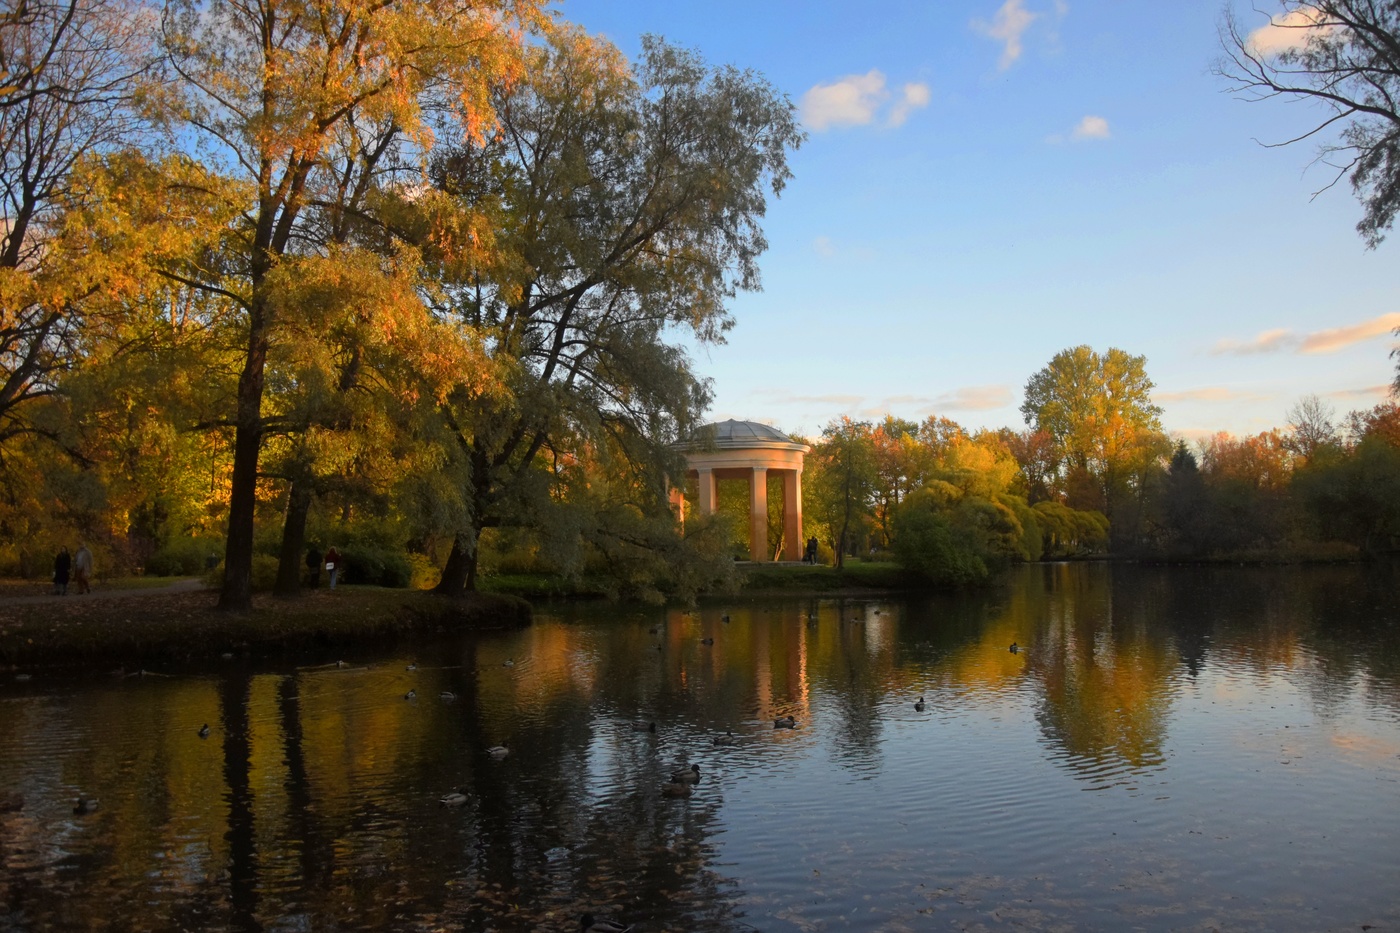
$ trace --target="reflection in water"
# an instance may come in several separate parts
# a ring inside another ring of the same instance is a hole
[[[694,610],[636,610],[598,605],[552,607],[525,632],[420,642],[337,666],[333,658],[136,678],[48,673],[0,686],[0,930],[575,929],[581,912],[621,916],[645,929],[874,929],[1014,923],[1030,929],[1081,927],[1313,929],[1400,922],[1400,849],[1400,638],[1394,573],[1367,569],[1148,569],[1097,565],[1028,566],[994,593],[901,600],[736,601]],[[661,783],[694,763],[703,775],[691,799],[664,799]],[[73,813],[78,796],[100,799],[93,813]],[[459,789],[467,803],[444,809],[438,798]],[[797,729],[773,729],[775,718],[792,715]]]

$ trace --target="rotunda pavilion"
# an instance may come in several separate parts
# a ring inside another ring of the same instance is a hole
[[[768,474],[776,471],[782,478],[783,513],[784,517],[782,559],[800,561],[803,555],[801,478],[804,455],[811,449],[770,426],[755,422],[731,420],[701,426],[690,440],[678,445],[687,460],[687,477],[696,479],[698,506],[701,515],[713,514],[718,504],[717,481],[721,479],[746,479],[750,489],[750,558],[755,561],[767,561],[770,554],[768,539]],[[673,489],[670,494],[683,522],[684,500],[680,489]]]

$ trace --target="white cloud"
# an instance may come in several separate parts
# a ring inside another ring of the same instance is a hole
[[[1073,127],[1069,134],[1059,133],[1050,135],[1046,141],[1053,144],[1063,144],[1067,139],[1073,141],[1102,140],[1111,138],[1111,131],[1107,119],[1096,115],[1086,115]]]
[[[814,131],[822,131],[834,127],[862,126],[872,124],[891,97],[891,91],[887,88],[885,75],[876,68],[863,75],[849,75],[831,83],[815,85],[803,95],[800,105],[800,119],[805,126]],[[932,97],[931,89],[926,83],[912,82],[903,85],[896,100],[888,110],[884,122],[887,127],[901,126],[913,111],[928,106]]]
[[[1327,393],[1328,397],[1344,400],[1349,400],[1357,398],[1374,399],[1384,399],[1390,394],[1391,388],[1390,383],[1372,386],[1338,390]]]
[[[835,255],[837,251],[835,246],[830,237],[824,236],[817,236],[813,242],[813,249],[820,255],[824,257],[829,258]]]
[[[1334,26],[1319,26],[1323,15],[1317,8],[1301,6],[1280,17],[1273,17],[1268,25],[1261,27],[1250,34],[1246,42],[1251,51],[1261,56],[1269,56],[1303,48],[1311,37],[1325,35],[1335,30]]]
[[[1211,350],[1212,354],[1246,355],[1291,350],[1298,353],[1315,354],[1333,353],[1364,341],[1387,335],[1400,327],[1400,313],[1392,312],[1355,325],[1317,331],[1300,336],[1287,329],[1275,329],[1262,332],[1251,340],[1241,341],[1227,338],[1218,342]]]
[[[964,386],[942,394],[932,400],[933,411],[981,411],[1002,408],[1011,404],[1013,397],[1011,388],[1005,385]]]
[[[1205,387],[1201,388],[1171,392],[1153,392],[1152,401],[1161,403],[1194,401],[1209,402],[1260,401],[1268,397],[1259,395],[1239,392],[1225,387]]]
[[[1346,327],[1318,331],[1308,335],[1301,341],[1300,352],[1309,354],[1330,353],[1363,341],[1388,334],[1400,327],[1400,313],[1389,313],[1359,324]]]
[[[1213,355],[1229,354],[1234,355],[1247,355],[1276,352],[1297,346],[1298,338],[1289,329],[1274,329],[1262,332],[1251,340],[1240,341],[1229,338],[1222,339],[1210,350]]]
[[[803,124],[815,132],[835,126],[849,126],[866,125],[872,122],[879,107],[889,96],[885,86],[885,77],[879,70],[873,69],[865,75],[850,75],[830,84],[817,84],[804,94],[800,104],[800,117]]]
[[[931,100],[931,90],[927,84],[921,83],[906,83],[903,87],[900,100],[891,109],[886,122],[888,126],[895,127],[902,125],[912,111],[928,106]]]
[[[991,24],[981,20],[973,20],[971,25],[974,30],[1003,44],[1003,51],[998,66],[999,70],[1006,71],[1023,53],[1023,36],[1032,23],[1040,16],[1024,9],[1024,0],[1006,0],[998,9]]]
[[[1103,117],[1092,115],[1086,115],[1080,120],[1071,133],[1072,139],[1109,139],[1111,134],[1108,121]]]

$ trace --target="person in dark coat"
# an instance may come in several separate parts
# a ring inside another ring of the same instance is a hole
[[[54,594],[59,595],[66,595],[72,564],[72,559],[65,545],[56,556],[54,562]]]
[[[313,544],[308,550],[305,562],[308,572],[307,585],[311,588],[319,588],[319,580],[321,571],[322,555],[318,548]]]

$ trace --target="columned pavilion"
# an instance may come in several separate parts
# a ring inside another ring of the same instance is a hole
[[[721,479],[746,479],[750,488],[750,556],[753,561],[768,561],[768,474],[775,471],[782,476],[783,517],[783,560],[798,561],[803,557],[801,477],[804,455],[811,449],[770,426],[758,423],[731,419],[701,427],[692,440],[679,446],[687,460],[687,476],[697,480],[699,512],[704,515],[713,514],[718,504],[717,481]],[[671,497],[683,520],[684,499],[680,489],[672,489]]]

